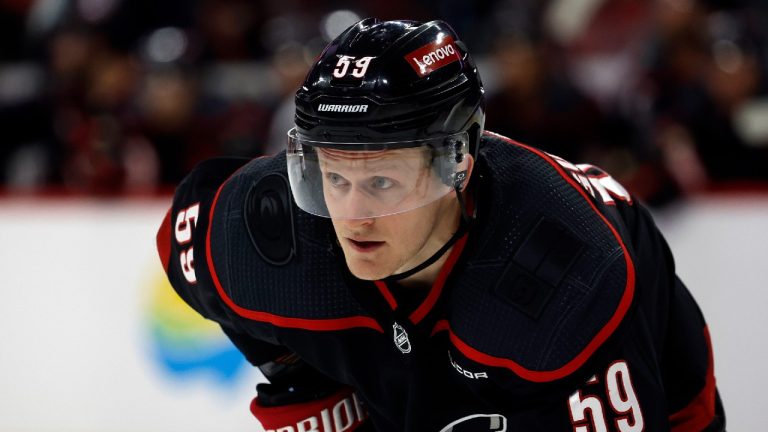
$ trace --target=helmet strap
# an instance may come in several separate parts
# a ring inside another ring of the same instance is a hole
[[[468,214],[464,198],[459,187],[453,187],[461,210],[461,217],[457,231],[452,236],[441,248],[425,261],[411,269],[401,273],[388,276],[380,280],[387,282],[390,281],[394,282],[405,279],[417,273],[433,264],[449,250],[469,229],[476,217],[477,211],[477,206],[473,205],[471,216]]]

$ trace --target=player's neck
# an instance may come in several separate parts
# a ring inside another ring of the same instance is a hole
[[[413,275],[399,281],[398,284],[409,289],[427,289],[431,288],[451,252],[453,247],[449,248],[439,259],[429,266]]]
[[[431,238],[420,255],[421,262],[425,261],[431,257],[441,249],[453,236],[459,228],[461,218],[461,214],[457,200],[450,204],[445,214],[449,214],[453,217],[445,218],[438,222]],[[444,252],[435,262],[418,272],[397,282],[402,286],[411,289],[429,289],[437,278],[451,253],[455,245]]]

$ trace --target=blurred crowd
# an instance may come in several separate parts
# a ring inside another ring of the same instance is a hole
[[[293,95],[314,58],[326,43],[361,17],[426,20],[440,18],[452,23],[478,60],[487,91],[488,113],[486,128],[577,162],[588,162],[606,169],[642,199],[656,206],[721,185],[760,185],[768,180],[768,8],[759,0],[489,0],[475,1],[443,0],[331,1],[285,0],[0,0],[0,189],[7,194],[53,190],[86,194],[113,195],[167,191],[201,160],[217,156],[253,157],[280,151],[293,120]]]

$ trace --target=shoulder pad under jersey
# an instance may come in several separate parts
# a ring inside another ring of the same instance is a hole
[[[546,382],[564,378],[580,368],[615,333],[629,311],[634,296],[634,267],[619,218],[585,191],[551,155],[494,134],[485,133],[478,159],[478,168],[483,177],[479,203],[485,210],[465,266],[454,270],[455,284],[451,301],[450,321],[441,324],[451,332],[451,340],[464,355],[482,364],[506,368],[528,381]]]
[[[365,327],[381,330],[380,324],[366,314],[347,288],[341,268],[344,264],[343,257],[338,256],[332,247],[335,237],[330,221],[299,210],[292,197],[286,171],[285,153],[272,157],[262,158],[251,161],[225,182],[217,193],[212,204],[212,216],[206,239],[207,267],[217,293],[226,306],[240,317],[272,326],[320,331]]]

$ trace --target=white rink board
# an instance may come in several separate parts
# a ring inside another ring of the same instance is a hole
[[[3,330],[0,361],[0,431],[6,432],[215,431],[261,431],[247,408],[260,375],[246,365],[237,379],[224,384],[209,371],[182,375],[171,373],[153,357],[151,335],[149,331],[152,291],[163,273],[155,249],[155,233],[169,204],[169,200],[143,202],[65,201],[30,202],[0,201],[0,264],[3,276],[0,326]]]
[[[154,234],[169,204],[167,200],[134,201],[28,200],[0,200],[0,273],[3,277],[0,326],[3,330],[0,360],[0,432],[223,431],[261,431],[247,410],[254,385],[262,377],[246,365],[226,383],[205,368],[185,374],[171,371],[153,355],[153,335],[148,329],[156,311],[168,312],[167,306],[153,307],[162,273],[155,251]],[[728,414],[729,431],[763,431],[764,391],[768,381],[765,365],[768,361],[768,252],[768,196],[739,198],[719,197],[700,198],[656,216],[677,258],[679,273],[698,301],[708,319],[715,349],[718,382]]]
[[[715,355],[715,370],[717,382],[726,412],[728,431],[759,432],[765,431],[765,389],[768,385],[768,370],[765,366],[768,362],[768,196],[756,197],[710,197],[697,199],[656,215],[657,223],[664,233],[676,258],[677,272],[697,300],[708,322]]]

